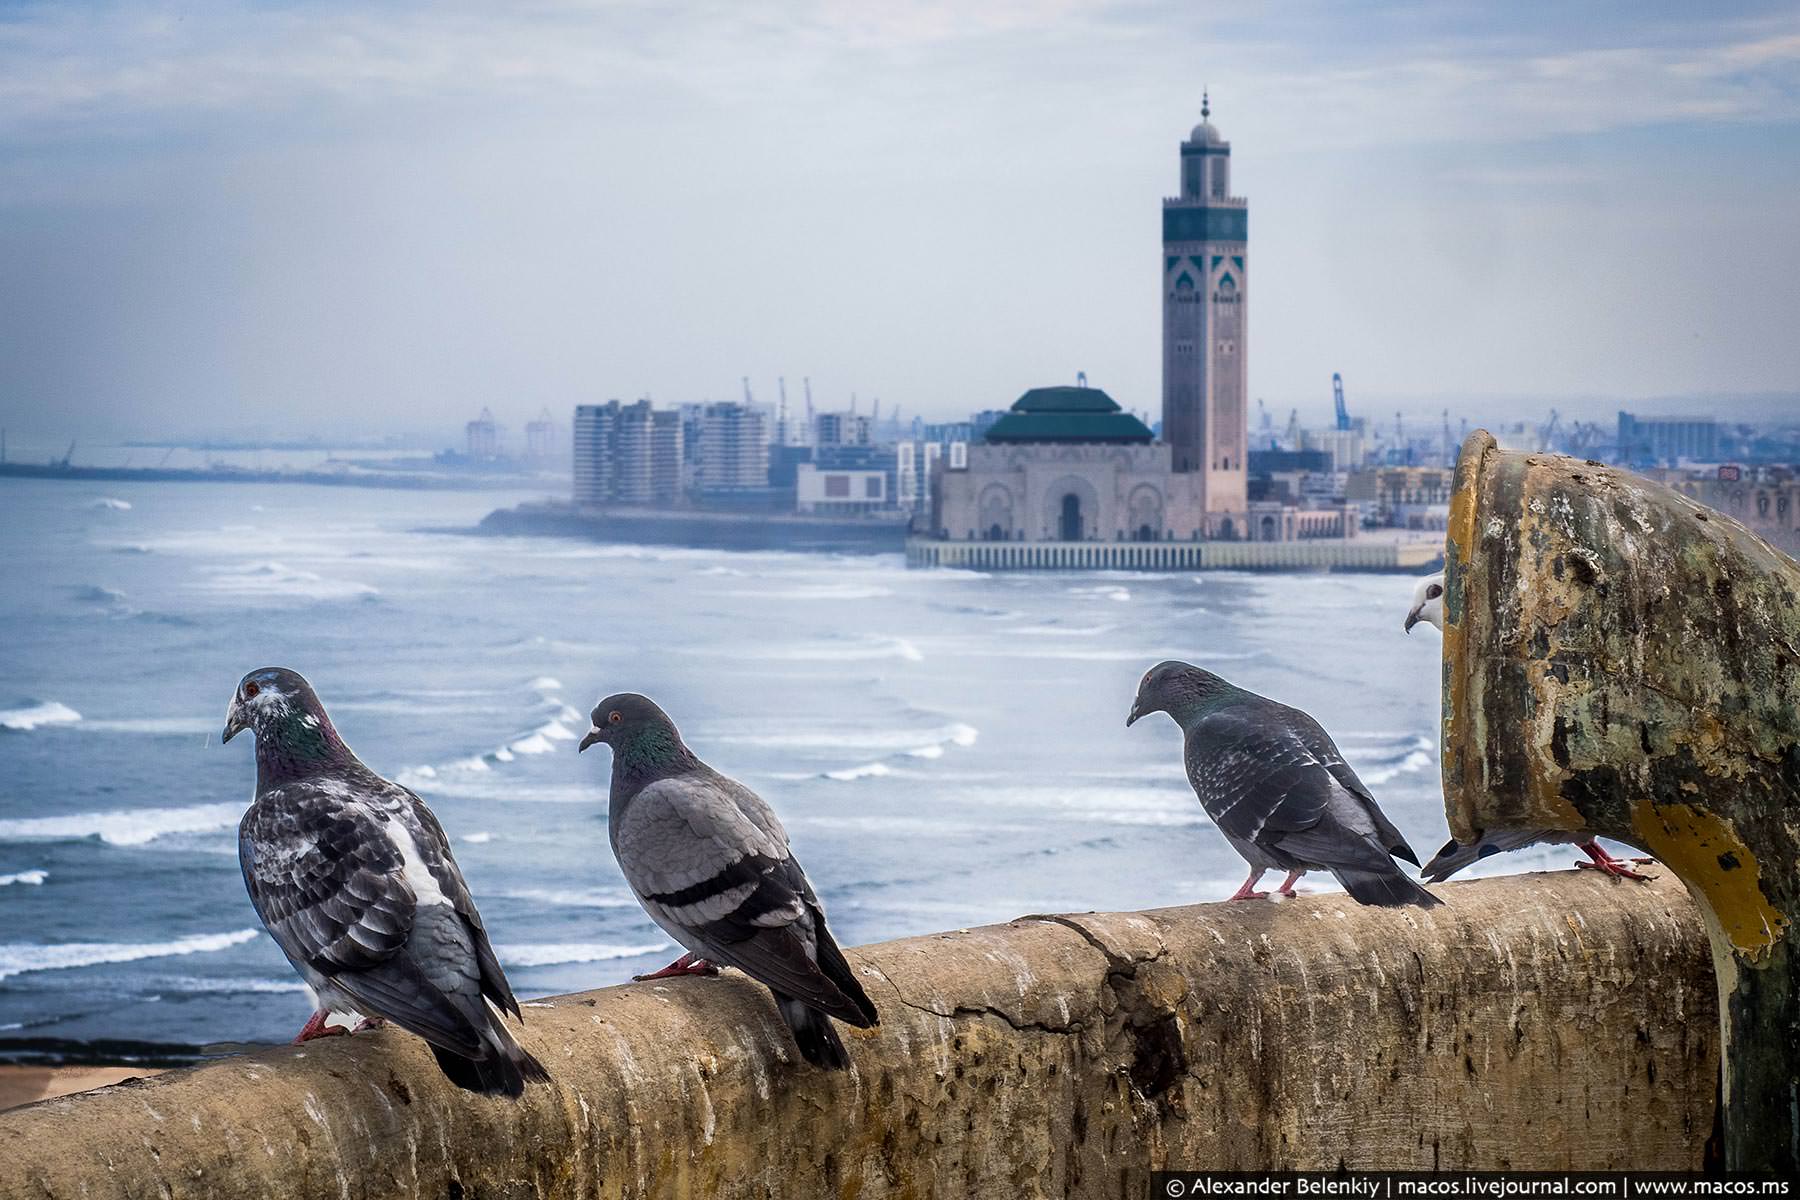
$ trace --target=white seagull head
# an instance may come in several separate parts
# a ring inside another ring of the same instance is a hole
[[[1444,630],[1443,619],[1443,602],[1445,577],[1440,573],[1420,581],[1415,591],[1412,604],[1404,623],[1404,629],[1409,633],[1414,625],[1422,621],[1434,625],[1442,634]]]

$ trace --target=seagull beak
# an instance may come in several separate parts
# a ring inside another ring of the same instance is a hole
[[[1404,631],[1408,633],[1420,619],[1421,607],[1414,607],[1408,614],[1404,623]]]
[[[582,738],[578,745],[578,753],[583,752],[592,745],[604,740],[601,731],[596,727],[591,727],[589,732]]]

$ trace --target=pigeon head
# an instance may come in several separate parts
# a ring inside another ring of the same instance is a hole
[[[337,761],[349,754],[308,681],[298,673],[285,668],[271,667],[252,671],[239,682],[230,703],[221,740],[228,742],[246,728],[255,734],[259,769],[268,768],[276,774],[303,772],[308,763]]]
[[[1156,712],[1166,712],[1181,725],[1194,716],[1203,715],[1236,693],[1237,689],[1215,674],[1187,663],[1169,659],[1152,667],[1142,679],[1126,723],[1128,727],[1141,718]]]
[[[1422,621],[1433,625],[1443,632],[1443,599],[1445,588],[1445,576],[1440,573],[1420,581],[1415,591],[1412,604],[1404,624],[1404,630],[1409,633],[1414,625]]]

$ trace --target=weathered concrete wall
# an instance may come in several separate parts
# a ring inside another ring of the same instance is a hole
[[[636,1197],[925,1197],[1138,1195],[1145,1172],[1156,1167],[1695,1167],[1714,1125],[1718,1030],[1709,955],[1695,908],[1674,880],[1637,886],[1570,871],[1441,887],[1443,909],[1364,909],[1342,896],[1107,914],[1048,916],[867,947],[851,953],[883,1015],[879,1030],[847,1034],[854,1070],[827,1075],[798,1063],[765,990],[735,975],[611,988],[529,1007],[523,1039],[556,1076],[517,1104],[470,1096],[447,1085],[415,1038],[389,1030],[270,1051],[0,1115],[0,1195],[8,1197]]]

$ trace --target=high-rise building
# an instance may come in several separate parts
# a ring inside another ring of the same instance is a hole
[[[682,500],[682,427],[678,410],[655,410],[648,398],[627,406],[615,399],[603,405],[579,406],[575,413],[573,473],[575,503],[579,506],[597,506],[613,503],[626,505],[672,507]]]
[[[1246,508],[1247,425],[1246,278],[1247,200],[1229,194],[1230,145],[1209,121],[1211,107],[1203,98],[1202,121],[1180,147],[1181,191],[1163,204],[1163,401],[1161,439],[1170,446],[1173,472],[1200,474],[1202,503],[1210,526],[1213,514],[1241,514]]]
[[[723,402],[702,405],[693,426],[697,435],[697,444],[687,449],[697,460],[696,484],[700,489],[711,492],[766,488],[769,483],[770,445],[768,417],[764,410],[743,403]]]
[[[1712,462],[1719,458],[1719,429],[1717,419],[1709,417],[1642,417],[1621,410],[1618,414],[1617,455],[1619,462],[1633,465],[1646,464],[1651,465],[1678,464],[1684,460]]]

